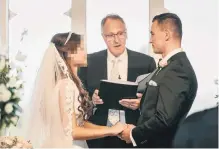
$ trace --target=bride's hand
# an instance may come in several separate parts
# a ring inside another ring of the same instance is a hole
[[[116,136],[120,133],[126,128],[127,128],[127,124],[123,124],[119,122],[118,123],[111,127],[110,128],[110,135],[112,136]]]

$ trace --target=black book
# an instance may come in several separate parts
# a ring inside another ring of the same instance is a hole
[[[135,82],[123,81],[119,80],[117,81],[101,80],[100,82],[99,93],[99,97],[103,100],[104,104],[100,105],[96,105],[99,107],[97,108],[111,109],[115,109],[119,110],[123,109],[123,106],[119,104],[119,100],[124,99],[134,99],[138,98],[136,96],[138,85],[139,84]]]

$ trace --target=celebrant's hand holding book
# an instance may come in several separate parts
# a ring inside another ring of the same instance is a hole
[[[139,93],[136,94],[137,98],[138,99],[121,99],[119,102],[121,105],[127,108],[134,110],[138,109],[140,105],[141,99],[143,94]]]

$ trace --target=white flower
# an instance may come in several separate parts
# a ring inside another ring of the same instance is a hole
[[[4,57],[1,57],[0,60],[0,72],[5,68],[6,62]]]
[[[18,118],[19,117],[15,116],[11,118],[12,123],[16,124],[18,120]]]
[[[15,87],[16,87],[16,83],[17,81],[16,77],[11,77],[9,80],[8,84],[7,82],[7,87],[12,87],[10,88]]]
[[[17,77],[18,75],[17,70],[15,69],[11,69],[7,75],[9,78],[13,77]]]
[[[11,69],[15,69],[16,67],[16,66],[15,62],[10,60],[9,63]]]
[[[21,98],[24,94],[24,93],[23,89],[13,89],[12,91],[14,95],[13,96],[12,98]]]
[[[12,145],[13,143],[14,142],[10,139],[6,139],[5,142],[6,143],[9,145]]]
[[[0,84],[0,101],[5,102],[7,102],[11,97],[11,93],[6,87],[4,84]]]
[[[18,89],[18,87],[19,89],[22,84],[23,84],[23,80],[18,80],[16,83],[15,87]]]
[[[21,74],[23,70],[24,69],[20,66],[18,66],[16,69],[18,76],[20,72]]]
[[[4,109],[7,114],[10,114],[13,110],[13,103],[8,103],[6,104]]]
[[[14,92],[13,98],[20,98],[21,96],[21,94],[19,90],[15,89],[13,89],[13,94]]]

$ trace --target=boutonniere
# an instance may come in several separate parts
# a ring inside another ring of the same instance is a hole
[[[158,73],[157,71],[156,75],[164,68],[168,65],[168,61],[164,59],[160,59],[158,63]]]
[[[163,68],[167,66],[168,64],[169,63],[165,60],[163,59],[159,61],[158,66],[158,67],[162,69]]]

